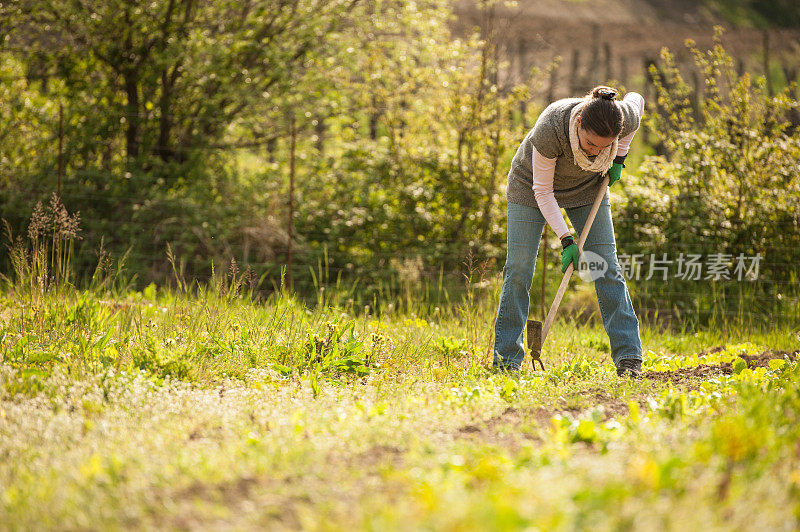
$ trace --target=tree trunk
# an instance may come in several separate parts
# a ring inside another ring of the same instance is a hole
[[[324,145],[326,129],[325,124],[325,118],[321,116],[317,118],[317,124],[315,125],[316,143],[316,149],[320,154],[324,154]]]
[[[179,65],[174,65],[171,73],[164,69],[161,75],[161,96],[159,100],[160,117],[158,142],[155,151],[158,156],[164,161],[175,159],[176,154],[170,144],[170,137],[173,125],[172,108],[171,108],[174,84],[178,76]]]
[[[126,113],[126,123],[127,127],[126,134],[126,151],[128,159],[136,159],[139,155],[139,135],[140,125],[138,83],[138,71],[129,69],[123,72],[125,89],[127,98]]]

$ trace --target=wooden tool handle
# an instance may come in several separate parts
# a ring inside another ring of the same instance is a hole
[[[555,298],[547,314],[543,327],[541,340],[543,345],[565,292],[574,270],[574,264],[571,262],[566,269]],[[608,175],[604,175],[599,191],[580,236],[578,244],[579,253],[582,253],[583,247],[596,215],[608,185],[609,179]]]

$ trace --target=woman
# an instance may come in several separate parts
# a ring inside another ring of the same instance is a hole
[[[534,127],[526,136],[512,161],[507,190],[508,210],[507,254],[498,313],[495,324],[494,368],[519,370],[524,357],[523,328],[528,316],[529,296],[541,234],[546,222],[562,242],[562,273],[572,261],[577,271],[579,254],[576,243],[600,187],[603,173],[608,173],[610,186],[620,179],[623,162],[644,111],[644,98],[631,91],[620,101],[616,101],[616,90],[599,85],[585,97],[563,99],[550,104],[540,115]],[[604,275],[594,282],[603,323],[609,337],[612,357],[618,374],[638,377],[641,369],[642,350],[638,324],[624,279],[619,270],[608,194],[606,190],[583,249],[597,253],[607,262],[608,268]],[[573,238],[559,208],[565,209],[576,232]]]

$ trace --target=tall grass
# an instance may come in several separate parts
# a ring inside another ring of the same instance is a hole
[[[14,275],[13,285],[29,295],[41,294],[50,289],[58,290],[70,284],[72,279],[70,264],[75,240],[80,239],[80,213],[70,214],[61,201],[60,197],[54,193],[46,207],[39,201],[35,207],[28,228],[27,240],[13,235],[9,224],[4,219],[5,234]],[[5,282],[11,282],[7,277]]]
[[[242,377],[257,367],[288,375],[324,374],[326,379],[367,374],[379,366],[399,371],[411,363],[443,377],[440,369],[473,372],[491,365],[493,324],[501,282],[490,264],[466,257],[461,287],[448,286],[440,269],[436,282],[407,282],[420,273],[409,272],[398,283],[379,286],[368,304],[360,305],[358,282],[344,283],[340,276],[332,282],[323,259],[315,272],[316,299],[310,301],[289,290],[283,281],[269,293],[259,292],[259,282],[248,268],[243,273],[234,260],[221,270],[212,265],[211,281],[202,284],[185,280],[181,261],[167,248],[174,284],[135,290],[124,272],[125,257],[115,262],[100,246],[97,266],[85,291],[74,285],[70,251],[80,232],[78,213],[70,214],[56,196],[47,206],[38,205],[31,221],[27,240],[7,233],[14,269],[13,278],[4,278],[6,294],[15,294],[8,304],[2,327],[4,356],[19,366],[45,371],[61,364],[75,371],[93,373],[112,366],[116,370],[143,370],[157,376],[209,382],[228,374]],[[788,347],[797,340],[793,332],[796,323],[768,314],[779,307],[756,307],[757,286],[741,283],[735,298],[713,288],[697,295],[697,316],[683,316],[667,330],[656,331],[643,322],[642,333],[646,349],[659,345],[677,349],[699,349],[703,342],[722,343],[729,339],[761,338],[774,347]],[[584,339],[596,354],[609,352],[602,329],[562,313],[549,349],[559,357],[574,352]],[[780,300],[781,310],[800,316],[797,283]],[[551,295],[559,276],[551,276]],[[708,314],[705,328],[701,312]]]

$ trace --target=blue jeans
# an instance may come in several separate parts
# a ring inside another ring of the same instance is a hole
[[[546,222],[539,209],[508,202],[507,257],[503,272],[503,280],[497,317],[495,323],[494,368],[519,369],[524,359],[523,331],[529,312],[529,295],[535,268],[540,239]],[[634,312],[628,291],[617,260],[615,240],[609,202],[605,198],[601,203],[584,246],[584,251],[591,251],[601,256],[608,265],[608,271],[594,283],[604,327],[609,337],[613,362],[617,365],[624,358],[642,359],[642,352],[638,320]],[[565,209],[575,230],[581,232],[591,209],[591,205]],[[579,235],[574,235],[576,243]]]

